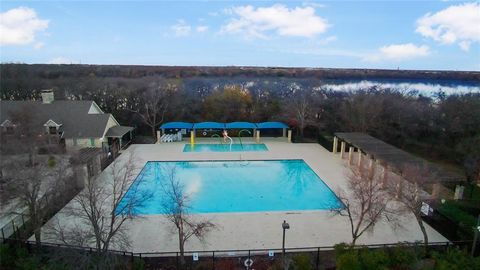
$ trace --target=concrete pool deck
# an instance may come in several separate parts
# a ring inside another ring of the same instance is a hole
[[[285,220],[291,225],[287,233],[286,247],[306,247],[329,246],[342,242],[351,242],[350,226],[346,217],[334,216],[330,211],[321,210],[317,211],[263,212],[195,214],[194,218],[208,219],[217,225],[217,228],[208,234],[203,243],[192,237],[186,244],[186,250],[222,250],[245,249],[280,248],[282,243],[282,232],[281,223]],[[147,161],[221,160],[240,160],[303,159],[335,193],[341,188],[346,189],[346,176],[347,169],[341,159],[317,144],[313,143],[292,144],[279,139],[264,139],[260,142],[266,144],[269,150],[264,152],[183,152],[183,147],[187,141],[149,145],[131,145],[126,151],[135,152],[137,165],[142,168]],[[178,251],[178,239],[173,227],[162,215],[147,215],[142,218],[127,222],[128,229],[132,248],[128,251],[139,252],[173,252]],[[388,224],[383,223],[377,224],[373,230],[362,235],[356,243],[361,244],[376,244],[421,241],[423,236],[413,216],[404,214],[401,218],[402,228],[394,229]],[[449,241],[426,224],[430,242]],[[75,224],[75,217],[68,216],[63,209],[56,215],[57,219],[70,224]],[[244,141],[254,142],[245,137]],[[107,173],[104,171],[100,177]]]

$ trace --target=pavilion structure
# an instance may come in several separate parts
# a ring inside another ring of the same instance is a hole
[[[181,122],[169,122],[160,126],[160,128],[157,132],[157,142],[160,142],[159,138],[168,131],[179,132],[186,134],[190,133],[190,140],[193,145],[195,142],[197,131],[204,131],[219,130],[219,131],[236,129],[239,130],[246,130],[250,132],[258,144],[260,141],[261,131],[267,129],[282,129],[282,136],[287,138],[289,143],[291,140],[291,130],[289,130],[287,125],[281,122],[262,122],[258,123],[246,122],[231,122],[227,123],[215,122],[201,122],[197,123]]]

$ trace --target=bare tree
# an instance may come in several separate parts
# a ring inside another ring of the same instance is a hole
[[[24,156],[14,156],[4,164],[4,169],[8,175],[6,192],[8,191],[10,200],[14,205],[16,210],[12,214],[24,215],[26,221],[33,233],[37,244],[41,245],[41,228],[46,220],[51,209],[55,207],[55,202],[62,196],[68,193],[71,188],[67,183],[69,179],[72,175],[69,160],[60,157],[55,163],[49,164],[45,158],[41,159],[37,158],[34,166],[26,166]]]
[[[162,186],[164,195],[164,199],[162,204],[163,212],[168,220],[173,223],[177,231],[179,244],[180,256],[180,260],[182,267],[185,265],[184,252],[185,243],[193,236],[197,237],[199,240],[204,241],[206,234],[216,227],[214,224],[208,220],[197,220],[189,213],[190,205],[189,207],[190,200],[189,196],[185,191],[184,185],[180,182],[176,176],[176,167],[170,167],[166,181]]]
[[[38,149],[42,146],[44,146],[45,142],[42,138],[43,132],[39,129],[35,114],[34,115],[32,111],[29,107],[25,106],[13,111],[9,112],[13,126],[14,131],[7,144],[9,145],[13,153],[18,154],[28,154],[29,159],[27,165],[33,167],[35,164],[35,159],[38,153]]]
[[[428,196],[428,193],[422,190],[427,184],[432,184],[435,177],[432,172],[426,165],[421,165],[415,164],[413,165],[406,165],[402,171],[402,175],[405,179],[399,177],[389,180],[388,184],[388,188],[397,202],[398,202],[403,206],[405,210],[413,214],[422,232],[424,240],[425,250],[426,251],[428,244],[428,236],[422,218],[422,214],[421,210],[423,202]]]
[[[287,115],[294,118],[297,122],[299,135],[303,138],[304,133],[304,129],[307,124],[312,112],[313,96],[314,96],[313,89],[308,86],[305,86],[294,83],[290,85],[286,94],[286,102],[285,106],[287,111]]]
[[[339,190],[339,198],[344,204],[345,208],[333,210],[335,214],[347,217],[349,221],[352,239],[351,245],[354,246],[359,238],[368,230],[372,230],[377,223],[381,221],[387,221],[395,223],[395,218],[391,211],[387,207],[389,199],[388,194],[383,190],[381,178],[375,171],[374,167],[369,168],[362,164],[358,167],[354,166],[350,167],[350,171],[347,177],[348,191]]]
[[[122,156],[113,163],[105,172],[106,178],[92,178],[88,180],[83,191],[79,195],[74,198],[74,202],[69,208],[68,214],[79,220],[81,224],[76,223],[72,226],[67,226],[60,221],[62,220],[52,221],[49,232],[50,237],[67,244],[94,244],[98,252],[104,254],[113,246],[124,250],[130,246],[130,240],[126,230],[125,221],[140,217],[135,213],[151,196],[151,192],[139,188],[141,179],[140,177],[135,183],[135,177],[138,172],[138,169],[135,163],[135,153],[125,152]]]
[[[136,108],[130,109],[129,110],[136,113],[141,118],[143,122],[151,128],[153,138],[156,138],[156,131],[158,126],[164,121],[164,117],[168,107],[171,100],[172,95],[178,88],[177,84],[167,81],[159,81],[161,82],[152,83],[143,93],[139,98]]]
[[[5,190],[2,196],[3,203],[11,203],[14,208],[13,214],[24,215],[24,219],[28,225],[28,229],[33,231],[36,242],[39,246],[41,242],[41,228],[51,209],[55,206],[53,202],[64,194],[68,194],[69,187],[66,183],[68,178],[71,177],[71,170],[69,160],[60,156],[56,158],[52,157],[54,161],[49,162],[45,156],[38,156],[38,149],[46,144],[43,138],[44,133],[43,126],[39,129],[35,120],[35,116],[28,107],[23,107],[15,111],[9,113],[12,120],[13,128],[13,133],[9,138],[7,143],[10,149],[8,158],[1,159],[2,175]]]

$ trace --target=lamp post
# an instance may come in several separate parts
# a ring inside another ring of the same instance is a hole
[[[285,233],[287,229],[290,229],[290,227],[288,223],[284,220],[282,224],[283,233],[282,250],[282,261],[284,269],[287,269],[285,262]]]

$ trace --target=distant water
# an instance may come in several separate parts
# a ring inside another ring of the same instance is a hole
[[[376,86],[382,89],[393,89],[409,91],[417,91],[421,94],[426,95],[430,95],[441,91],[448,95],[453,94],[480,93],[480,82],[468,82],[452,80],[381,80],[330,80],[325,82],[322,88],[335,91],[354,91],[364,89],[368,89],[374,86]]]

